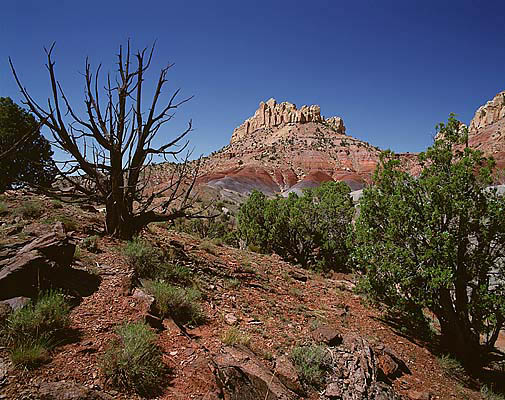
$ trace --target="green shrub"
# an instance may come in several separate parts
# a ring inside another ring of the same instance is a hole
[[[162,353],[159,347],[156,343],[156,334],[146,325],[142,323],[128,323],[119,327],[117,330],[118,339],[114,340],[105,352],[101,365],[102,371],[109,383],[122,390],[129,391],[133,391],[141,395],[147,396],[159,393],[162,385],[165,379],[166,368],[163,362]]]
[[[221,339],[223,343],[230,346],[239,345],[245,346],[249,346],[250,342],[250,336],[242,332],[238,329],[234,327],[231,327],[224,333]]]
[[[11,313],[7,321],[7,334],[12,342],[17,343],[29,342],[36,338],[45,338],[48,340],[52,339],[61,331],[67,328],[70,324],[69,314],[70,309],[61,293],[51,291],[39,297],[35,304],[31,303],[26,306]]]
[[[505,298],[502,285],[496,283],[505,281],[505,270],[498,261],[505,257],[505,197],[498,194],[497,190],[489,187],[496,164],[493,159],[484,157],[483,152],[467,147],[468,129],[451,115],[447,124],[439,124],[438,138],[426,152],[418,154],[418,162],[422,169],[415,178],[407,172],[407,166],[391,151],[382,152],[374,177],[374,184],[366,189],[360,201],[360,214],[356,223],[355,244],[352,255],[353,263],[362,274],[360,286],[367,295],[395,312],[400,311],[412,315],[420,315],[427,308],[437,319],[440,327],[440,345],[465,366],[474,369],[484,366],[488,358],[487,352],[494,347],[505,316]]]
[[[128,263],[134,270],[138,279],[156,279],[160,274],[162,268],[161,263],[162,259],[162,255],[160,251],[156,249],[148,242],[139,238],[136,238],[132,241],[128,242],[124,251],[124,252],[128,259]]]
[[[16,214],[21,216],[26,219],[32,219],[39,218],[43,214],[44,210],[44,206],[40,201],[36,200],[28,200],[24,202],[15,210]]]
[[[190,270],[186,266],[177,264],[167,263],[162,264],[160,279],[162,278],[171,282],[183,285],[189,285],[192,280],[192,274]]]
[[[30,369],[37,367],[48,361],[49,358],[48,349],[52,346],[44,340],[40,339],[34,339],[36,340],[31,340],[14,344],[10,351],[10,356],[12,363],[16,366],[21,366]]]
[[[331,360],[327,347],[320,345],[310,345],[308,346],[296,346],[291,352],[291,358],[299,374],[301,380],[308,385],[319,389],[324,383],[326,372],[328,370]]]
[[[195,324],[199,324],[203,323],[205,319],[200,303],[201,297],[201,293],[197,290],[193,288],[183,288],[177,287],[163,281],[144,281],[143,285],[147,292],[155,298],[156,304],[160,312],[164,316],[171,316],[174,320],[183,324],[190,323]]]
[[[61,293],[51,291],[40,296],[35,303],[31,303],[11,313],[7,318],[4,329],[5,340],[11,348],[11,359],[15,365],[22,365],[26,367],[35,367],[47,359],[49,349],[57,344],[57,341],[62,331],[69,327],[70,323],[69,315],[70,309]]]
[[[350,189],[344,182],[327,182],[314,189],[306,189],[301,197],[292,192],[287,198],[278,197],[270,200],[262,193],[253,191],[248,199],[241,207],[237,217],[239,232],[241,237],[250,249],[257,249],[264,253],[275,252],[287,261],[292,261],[306,267],[328,270],[343,270],[347,268],[347,261],[349,250],[352,240],[352,219],[355,212],[352,200],[349,195]]]

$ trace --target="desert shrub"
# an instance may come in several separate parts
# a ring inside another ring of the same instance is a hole
[[[427,151],[418,156],[422,171],[418,177],[411,176],[392,151],[382,153],[374,178],[375,185],[365,190],[360,202],[361,211],[356,226],[356,245],[353,254],[353,262],[363,274],[360,287],[369,297],[384,304],[394,312],[398,311],[419,316],[424,308],[435,315],[440,325],[441,341],[446,350],[466,366],[474,370],[486,362],[486,353],[493,348],[505,320],[505,300],[504,291],[505,271],[502,260],[505,255],[505,198],[489,187],[494,161],[483,156],[481,152],[465,147],[468,131],[451,115],[447,124],[440,124],[437,139]]]
[[[331,361],[327,348],[321,345],[314,345],[302,346],[296,346],[291,352],[290,356],[299,374],[301,380],[307,385],[319,388],[324,384],[325,376]]]
[[[23,342],[15,343],[10,350],[10,356],[12,363],[16,366],[21,366],[29,369],[36,368],[48,361],[49,357],[48,350],[51,346],[46,340],[40,339],[28,340]]]
[[[182,285],[189,285],[192,280],[192,273],[189,268],[183,265],[166,262],[162,264],[161,270],[161,274],[160,278],[162,278],[165,280]]]
[[[89,251],[95,254],[98,250],[99,236],[97,235],[92,235],[82,240],[82,247]]]
[[[51,291],[40,296],[35,303],[30,303],[24,307],[12,312],[8,317],[4,328],[6,340],[11,348],[11,355],[13,363],[19,365],[24,365],[28,367],[34,367],[47,358],[47,353],[50,348],[57,344],[59,336],[70,324],[69,314],[70,309],[61,293]]]
[[[242,346],[249,346],[250,342],[250,336],[242,332],[238,329],[234,327],[231,327],[225,331],[221,338],[223,343],[229,346],[241,345]]]
[[[286,198],[279,197],[268,200],[264,194],[254,191],[242,206],[237,217],[240,236],[249,248],[258,248],[265,253],[275,252],[286,260],[301,264],[302,266],[325,270],[341,270],[346,269],[349,250],[349,244],[352,237],[352,219],[354,215],[354,208],[349,188],[344,182],[326,182],[317,188],[305,190],[302,196],[292,193]]]
[[[163,281],[144,281],[143,285],[147,292],[155,298],[157,308],[163,316],[170,316],[176,321],[183,324],[189,323],[196,324],[203,323],[205,319],[203,311],[200,304],[201,294],[197,289],[191,288],[183,288],[175,286]]]
[[[128,242],[124,250],[125,255],[127,256],[128,264],[133,268],[138,279],[156,279],[159,275],[161,270],[162,256],[161,252],[146,241],[136,237],[134,240]]]
[[[32,219],[39,218],[43,214],[44,210],[44,206],[40,201],[36,200],[27,200],[22,203],[17,209],[16,207],[15,213],[21,216],[26,219]]]
[[[70,309],[62,294],[54,291],[41,295],[37,301],[17,310],[10,314],[7,321],[7,332],[9,337],[14,343],[21,342],[29,342],[31,339],[43,337],[48,339],[52,339],[60,332],[68,327],[70,323],[69,315]]]
[[[129,392],[132,391],[144,396],[158,394],[165,379],[166,366],[163,364],[162,353],[159,347],[156,343],[156,334],[146,325],[142,323],[128,323],[119,327],[116,332],[119,338],[112,342],[104,354],[101,365],[102,371],[109,383],[118,388]]]

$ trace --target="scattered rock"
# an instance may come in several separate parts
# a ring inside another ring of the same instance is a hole
[[[421,392],[419,392],[414,390],[410,390],[408,393],[408,396],[410,400],[428,400],[432,399],[432,397],[431,393],[425,391]]]
[[[281,383],[278,377],[273,374],[273,372],[263,365],[253,353],[242,349],[238,349],[231,347],[225,347],[222,353],[216,356],[214,360],[216,366],[217,378],[223,392],[225,400],[293,400],[298,397]]]
[[[224,316],[224,320],[226,324],[231,325],[235,325],[238,321],[237,317],[230,313],[228,313]]]
[[[326,325],[322,325],[317,328],[311,334],[312,338],[318,343],[324,343],[330,346],[339,346],[342,342],[342,337],[340,333],[333,327]]]
[[[378,345],[375,349],[377,356],[377,362],[379,370],[379,373],[383,375],[383,380],[388,381],[398,378],[403,375],[411,373],[408,367],[403,360],[390,349],[382,345]]]
[[[291,270],[287,273],[294,279],[303,282],[307,282],[308,278],[307,276],[301,273],[294,270]]]
[[[46,383],[41,383],[35,395],[38,400],[113,400],[113,398],[107,394],[100,391],[91,389],[73,382],[50,382]]]
[[[336,281],[335,282],[335,287],[341,290],[343,290],[353,292],[356,286],[354,283],[346,280],[338,280]]]
[[[0,307],[3,307],[3,305],[9,306],[10,310],[15,311],[25,306],[30,302],[30,298],[26,297],[18,296],[20,297],[16,297],[6,300],[0,301]]]
[[[280,380],[287,388],[300,395],[304,395],[304,391],[301,385],[297,371],[295,367],[291,361],[287,356],[283,355],[276,359],[275,370],[276,375],[278,376]]]
[[[377,360],[371,346],[362,338],[354,334],[348,334],[343,337],[341,345],[336,349],[332,350],[334,363],[323,398],[328,399],[353,400],[395,400],[400,398],[395,392],[393,388],[385,383],[378,381],[378,371]]]

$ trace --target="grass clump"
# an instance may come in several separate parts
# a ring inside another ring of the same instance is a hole
[[[485,400],[505,400],[505,396],[504,395],[495,393],[492,389],[487,386],[482,386],[480,391],[482,396]]]
[[[301,380],[308,385],[319,389],[324,383],[324,379],[331,360],[326,347],[321,345],[317,345],[313,344],[308,346],[296,346],[291,352],[290,356],[299,374]]]
[[[238,329],[234,327],[231,327],[224,333],[221,339],[224,344],[231,346],[239,345],[248,347],[251,339],[250,336],[242,332]]]
[[[448,355],[444,355],[440,357],[439,356],[438,361],[440,366],[444,371],[447,375],[456,378],[461,379],[465,377],[465,371],[463,367],[460,362],[453,358]]]
[[[151,244],[144,240],[137,238],[129,242],[128,242],[124,250],[128,263],[134,270],[138,279],[155,279],[160,275],[162,267],[161,263],[162,255],[160,251],[154,248]]]
[[[49,354],[48,350],[51,346],[45,341],[41,339],[38,339],[13,345],[10,351],[10,356],[12,363],[16,366],[20,366],[29,369],[33,369],[38,367],[49,360]]]
[[[29,200],[22,203],[22,205],[15,209],[15,213],[21,216],[25,219],[32,219],[39,218],[43,214],[44,210],[44,206],[40,201],[36,200]]]
[[[168,281],[176,283],[183,285],[189,285],[192,280],[192,274],[190,270],[186,266],[177,264],[167,263],[163,263],[162,267],[160,272],[161,274],[160,278],[162,278]]]
[[[70,308],[61,293],[50,291],[40,297],[35,303],[31,303],[11,313],[7,318],[4,329],[5,340],[11,349],[11,358],[14,364],[30,368],[38,366],[48,358],[48,351],[55,346],[60,334],[71,325],[69,317]]]
[[[183,324],[191,323],[197,326],[205,321],[204,313],[201,307],[200,302],[202,295],[197,289],[191,288],[183,288],[175,286],[163,281],[158,280],[156,281],[144,281],[143,286],[147,292],[155,298],[157,308],[163,316],[170,316],[176,321]]]
[[[106,351],[102,360],[101,370],[110,384],[122,390],[130,392],[135,392],[143,396],[150,396],[159,393],[165,377],[166,369],[162,359],[162,353],[159,347],[156,343],[156,335],[145,323],[128,323],[119,327],[116,332],[119,338],[114,340]]]

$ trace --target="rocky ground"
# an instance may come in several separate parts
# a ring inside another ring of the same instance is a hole
[[[189,268],[199,289],[204,293],[203,306],[208,321],[199,327],[181,326],[166,318],[158,332],[158,342],[163,350],[163,359],[171,371],[160,399],[289,399],[302,398],[303,389],[288,356],[295,345],[323,342],[330,349],[336,368],[328,382],[320,391],[308,390],[303,396],[309,399],[329,399],[394,398],[393,391],[405,399],[482,399],[476,381],[462,375],[454,377],[440,361],[436,341],[427,344],[404,326],[387,323],[380,311],[368,305],[364,299],[353,292],[354,280],[353,275],[336,273],[323,276],[286,263],[275,256],[262,255],[204,241],[168,230],[166,226],[153,225],[143,235],[159,248],[178,248],[179,262]],[[71,311],[71,338],[52,351],[50,361],[35,370],[16,369],[9,363],[8,349],[0,348],[0,399],[136,399],[136,395],[121,393],[107,384],[100,370],[101,357],[114,335],[115,327],[126,322],[146,319],[146,300],[133,288],[132,275],[122,251],[126,243],[100,236],[97,251],[89,253],[82,244],[85,238],[101,230],[102,215],[89,206],[65,205],[42,196],[10,192],[1,199],[7,207],[0,217],[0,240],[3,246],[31,240],[47,232],[54,221],[63,220],[79,248],[73,267],[100,278],[100,284],[93,293],[85,295]],[[43,205],[38,216],[31,217],[19,215],[20,207],[30,201]],[[242,343],[231,347],[223,342],[232,328],[241,335]],[[357,394],[363,386],[368,386],[368,398]],[[370,393],[376,380],[378,394],[374,398]],[[342,392],[341,387],[349,387],[347,394]]]

